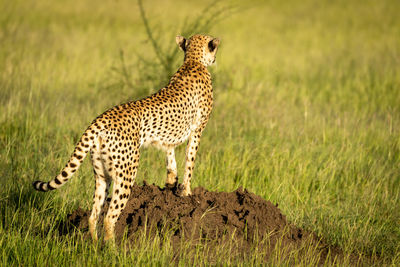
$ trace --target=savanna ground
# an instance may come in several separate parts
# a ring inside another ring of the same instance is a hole
[[[162,87],[181,62],[183,56],[175,44],[175,35],[201,32],[222,38],[216,65],[210,68],[214,79],[214,109],[201,141],[192,188],[202,186],[211,191],[234,191],[240,186],[278,205],[289,221],[324,238],[330,244],[340,247],[346,255],[359,255],[361,265],[400,264],[400,28],[400,1],[241,1],[231,2],[145,1],[143,7],[148,20],[144,20],[137,1],[10,1],[0,0],[0,265],[133,265],[168,265],[172,260],[172,250],[169,240],[149,239],[145,236],[130,249],[106,249],[94,245],[77,230],[61,237],[55,227],[79,206],[90,210],[94,185],[91,167],[87,159],[73,179],[60,190],[45,194],[33,191],[31,181],[52,179],[65,164],[76,142],[88,124],[104,110],[117,104],[145,96]],[[141,184],[143,180],[163,186],[166,174],[163,153],[151,148],[142,151],[137,183]],[[184,254],[175,262],[179,265],[237,264],[258,265],[263,262],[255,251],[240,261],[230,258],[229,254],[208,262],[205,247],[198,247],[194,255]],[[306,265],[312,263],[315,255],[299,259],[293,251],[291,264]],[[184,161],[184,144],[177,149],[178,172],[182,173]],[[267,263],[274,265],[289,264],[278,252]]]

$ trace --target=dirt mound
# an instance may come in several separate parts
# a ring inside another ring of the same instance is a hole
[[[133,240],[144,229],[151,235],[161,235],[168,234],[172,243],[175,252],[179,254],[182,243],[189,242],[194,245],[200,242],[213,246],[229,243],[231,251],[239,257],[245,258],[248,252],[256,246],[263,251],[266,260],[277,247],[285,247],[285,251],[298,250],[307,250],[311,247],[316,250],[320,258],[319,262],[323,264],[328,254],[333,258],[340,253],[338,249],[330,247],[325,244],[312,233],[307,232],[287,222],[286,217],[282,214],[277,206],[250,192],[241,188],[229,193],[225,192],[211,192],[201,187],[195,188],[192,195],[188,197],[179,197],[176,188],[161,188],[144,182],[143,186],[136,185],[132,188],[132,192],[127,204],[120,216],[116,226],[116,240],[121,240],[126,230],[128,240]],[[62,227],[62,232],[75,227],[83,231],[87,231],[89,212],[79,209],[70,215]],[[103,209],[107,210],[108,202]]]

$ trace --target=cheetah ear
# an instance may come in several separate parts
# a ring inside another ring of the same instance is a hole
[[[213,39],[208,43],[208,47],[211,53],[212,52],[218,47],[218,46],[220,42],[220,39],[219,38],[215,38]]]
[[[185,52],[186,52],[186,39],[183,37],[179,35],[177,36],[176,37],[176,42],[181,50]]]

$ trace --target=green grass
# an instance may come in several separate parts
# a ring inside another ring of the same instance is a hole
[[[237,11],[214,24],[209,33],[222,39],[216,65],[210,68],[214,79],[214,110],[203,136],[196,165],[193,187],[202,186],[210,190],[231,191],[241,186],[277,204],[288,219],[303,228],[314,231],[332,244],[340,246],[346,254],[362,255],[362,261],[378,265],[400,263],[400,22],[398,1],[274,1],[220,2],[217,7],[233,5]],[[87,160],[72,181],[61,189],[47,194],[35,193],[30,184],[36,179],[49,180],[63,167],[73,149],[75,143],[92,119],[111,106],[149,94],[165,83],[165,71],[159,67],[135,1],[106,1],[96,4],[90,1],[0,1],[0,195],[0,265],[70,265],[78,263],[93,265],[167,265],[174,260],[170,243],[144,239],[129,251],[97,248],[77,232],[60,238],[55,230],[56,224],[78,206],[89,209],[92,201],[93,179],[90,165]],[[143,3],[150,25],[165,51],[175,45],[175,35],[189,31],[185,22],[194,20],[209,3],[180,1],[168,2],[151,0]],[[143,151],[137,180],[163,185],[166,177],[163,153],[151,148]],[[196,265],[219,264],[260,264],[259,252],[255,251],[243,262],[238,262],[223,253],[212,263],[205,258],[207,247],[181,254],[178,265],[183,266],[193,260]],[[316,254],[310,253],[304,258],[292,256],[299,265],[312,264]],[[182,176],[184,149],[184,144],[177,149],[178,171]],[[285,265],[289,260],[280,256],[280,249],[268,264]],[[180,61],[172,61],[173,67],[177,68]]]

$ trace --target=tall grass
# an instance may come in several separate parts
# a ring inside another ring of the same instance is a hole
[[[398,1],[285,1],[221,2],[207,10],[203,2],[185,2],[146,1],[139,5],[129,0],[105,1],[96,5],[88,1],[0,1],[0,176],[0,265],[73,264],[80,262],[90,265],[166,265],[173,261],[182,266],[194,260],[196,264],[260,264],[260,252],[253,252],[245,262],[237,262],[222,253],[215,263],[206,259],[207,248],[189,251],[178,259],[174,258],[169,243],[144,238],[130,251],[97,248],[80,233],[58,236],[56,224],[77,207],[91,208],[93,181],[91,166],[86,162],[68,185],[55,192],[40,194],[31,189],[31,182],[37,179],[50,179],[64,166],[78,138],[93,118],[111,106],[149,94],[164,85],[183,57],[174,46],[176,34],[189,34],[190,29],[200,30],[221,38],[221,46],[217,56],[217,65],[211,68],[214,80],[214,110],[202,139],[192,186],[203,186],[211,190],[230,191],[242,186],[263,197],[277,203],[289,220],[306,229],[314,231],[332,244],[340,246],[346,253],[360,254],[364,263],[396,265],[400,260],[400,46],[400,19],[396,12],[400,7]],[[162,185],[165,178],[164,154],[151,148],[142,151],[137,182],[146,181]],[[209,28],[195,28],[196,17],[211,18],[226,6],[238,6],[239,13],[211,23]],[[307,256],[291,255],[299,265],[313,264],[316,255],[311,253]],[[184,145],[177,149],[178,173],[183,174]],[[289,263],[278,251],[269,264],[278,265]],[[143,22],[143,18],[154,35],[152,41]]]

